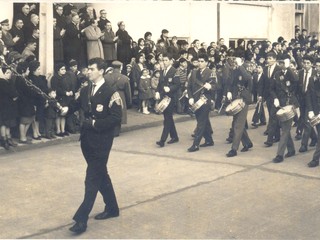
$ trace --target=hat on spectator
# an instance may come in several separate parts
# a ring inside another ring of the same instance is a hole
[[[113,67],[109,67],[105,70],[105,74],[110,73],[114,70]]]
[[[7,19],[6,19],[2,21],[0,23],[2,25],[8,25],[9,24],[9,20]]]
[[[16,69],[19,74],[22,74],[26,72],[29,67],[29,66],[28,62],[24,62],[26,61],[22,62],[19,62],[17,66],[17,69]]]
[[[55,71],[58,72],[62,67],[66,67],[64,63],[57,63],[55,66]]]
[[[72,59],[69,61],[69,67],[72,67],[78,65],[78,62],[76,60]]]
[[[38,69],[40,66],[40,62],[33,60],[35,61],[31,61],[29,64],[29,69],[31,73]]]
[[[122,64],[120,61],[115,60],[115,61],[112,62],[112,67],[115,68],[121,68]]]
[[[22,56],[19,52],[15,51],[11,51],[8,55],[8,62],[11,63],[12,63],[22,58]]]
[[[131,64],[127,64],[126,67],[127,68],[132,68],[132,65]]]

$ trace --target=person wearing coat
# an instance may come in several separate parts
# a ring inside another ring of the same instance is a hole
[[[127,109],[131,107],[132,103],[132,98],[131,94],[130,81],[128,77],[122,74],[121,73],[122,67],[122,63],[118,61],[113,61],[112,64],[113,71],[105,75],[104,78],[107,85],[115,89],[119,94],[121,98],[123,107],[122,110],[122,118],[121,123],[118,124],[115,128],[114,136],[119,136],[120,131],[121,127],[121,124],[127,124]]]
[[[117,59],[116,47],[115,44],[118,39],[118,37],[113,33],[111,22],[107,22],[105,27],[105,31],[103,36],[101,39],[102,44],[103,46],[104,58],[109,67],[113,61]]]
[[[98,21],[94,19],[91,19],[90,21],[90,25],[84,29],[84,33],[86,38],[87,48],[87,56],[88,60],[98,57],[104,59],[104,55],[103,48],[100,38],[105,34],[103,34],[98,26]]]
[[[53,20],[53,29],[54,45],[53,50],[54,48],[54,61],[55,63],[59,62],[63,62],[64,60],[63,42],[63,38],[65,33],[65,30],[60,28],[57,24],[57,21],[55,17]]]
[[[74,93],[72,90],[73,86],[72,82],[68,79],[67,78],[66,71],[66,67],[65,65],[61,63],[62,64],[57,64],[55,67],[55,73],[51,80],[51,88],[56,91],[58,103],[63,107],[64,107],[68,106],[72,100]],[[66,117],[61,115],[56,118],[56,128],[57,132],[56,135],[62,137],[70,135],[65,131],[66,121]]]
[[[7,150],[9,150],[9,145],[14,147],[18,145],[11,139],[10,128],[16,126],[16,119],[18,115],[18,111],[17,104],[18,95],[13,82],[11,69],[3,67],[2,71],[4,75],[0,80],[0,112],[1,120],[0,118],[1,141],[1,145]]]
[[[72,14],[72,19],[71,23],[67,24],[66,29],[65,35],[64,39],[65,39],[64,43],[64,47],[65,61],[68,62],[72,59],[74,59],[79,63],[81,63],[81,55],[79,52],[82,48],[81,33],[79,28],[79,24],[80,20],[79,15],[75,14],[73,16]]]
[[[119,29],[118,30],[116,33],[116,36],[118,36],[117,47],[117,59],[125,65],[129,64],[131,61],[132,54],[131,49],[131,45],[132,39],[131,37],[125,29],[125,23],[122,21],[121,20],[118,24]]]

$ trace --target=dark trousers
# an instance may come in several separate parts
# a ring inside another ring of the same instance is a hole
[[[49,137],[53,135],[54,133],[55,122],[55,118],[45,118],[45,133],[46,137]]]
[[[118,213],[119,211],[118,205],[110,177],[107,170],[107,164],[110,151],[112,146],[113,140],[113,134],[111,134],[105,144],[97,143],[98,147],[93,147],[91,143],[84,137],[81,138],[81,146],[82,152],[87,163],[87,166],[85,182],[85,191],[84,200],[75,214],[73,218],[76,222],[87,222],[90,213],[93,207],[96,197],[98,191],[102,194],[105,205],[105,211],[112,213]]]
[[[247,131],[245,127],[247,117],[248,109],[248,105],[244,105],[246,106],[237,114],[233,116],[233,134],[232,149],[236,151],[238,150],[240,144],[240,140],[242,142],[243,146],[246,146],[252,144],[252,143],[248,135]]]
[[[317,136],[314,130],[311,126],[308,120],[308,114],[305,108],[301,108],[301,118],[303,130],[302,140],[301,141],[301,146],[306,146],[307,148],[308,144],[309,138],[311,138],[313,142],[317,140]]]
[[[290,152],[290,153],[295,151],[294,144],[291,135],[291,128],[293,120],[294,119],[290,119],[290,120],[284,122],[280,122],[282,132],[279,143],[277,153],[277,155],[282,156],[284,156],[284,153],[287,147],[288,152]]]
[[[319,160],[320,156],[320,125],[319,123],[316,127],[318,135],[317,140],[316,150],[315,151],[313,155],[313,160]]]
[[[267,126],[268,136],[267,141],[272,143],[273,141],[273,139],[279,139],[280,137],[280,126],[278,118],[276,114],[278,109],[277,109],[273,104],[270,111],[269,119],[268,128]]]
[[[253,123],[258,123],[260,120],[260,123],[265,123],[266,121],[265,113],[264,108],[263,102],[261,102],[256,105],[254,114],[252,120]]]
[[[205,138],[205,142],[213,142],[212,135],[212,129],[209,117],[210,109],[210,104],[205,104],[199,109],[195,112],[195,114],[197,122],[197,126],[195,132],[195,136],[193,144],[195,146],[199,146],[200,143],[203,136]]]
[[[175,125],[173,118],[174,103],[175,102],[171,101],[167,108],[164,110],[163,114],[164,116],[163,129],[160,141],[164,142],[167,140],[169,133],[171,138],[178,138],[178,135],[176,130]]]

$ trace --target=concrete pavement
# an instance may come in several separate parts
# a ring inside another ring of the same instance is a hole
[[[108,166],[122,212],[119,218],[101,221],[95,221],[92,217],[103,209],[102,197],[99,195],[89,220],[87,232],[79,236],[72,235],[68,230],[72,223],[72,217],[83,198],[83,181],[86,167],[79,147],[79,143],[75,141],[12,154],[5,154],[0,156],[1,181],[0,238],[40,238],[44,239],[61,238],[142,238],[146,239],[155,238],[246,239],[319,239],[320,233],[319,194],[320,168],[309,169],[305,166],[312,156],[314,147],[304,154],[299,154],[279,164],[271,163],[276,151],[276,146],[267,149],[263,145],[263,135],[264,127],[248,131],[254,143],[253,149],[246,153],[239,153],[237,157],[227,159],[225,155],[231,146],[224,141],[233,118],[222,116],[211,119],[214,132],[215,146],[201,149],[194,153],[189,153],[185,150],[192,144],[190,134],[195,126],[195,120],[176,123],[181,142],[160,148],[154,145],[161,133],[162,126],[146,128],[140,131],[125,132],[123,136],[115,139]],[[295,140],[296,150],[300,143]]]

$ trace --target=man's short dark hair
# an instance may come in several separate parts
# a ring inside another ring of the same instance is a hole
[[[172,54],[166,53],[164,53],[163,56],[164,59],[165,57],[169,58],[170,61],[173,57]]]
[[[22,74],[26,72],[29,67],[29,64],[28,63],[24,61],[25,62],[19,62],[17,66],[17,69],[16,69],[19,74]]]
[[[179,61],[180,64],[188,61],[184,58],[180,58]]]
[[[306,54],[303,58],[303,61],[306,61],[304,60],[309,61],[313,64],[313,60],[314,61],[312,57],[307,55]]]
[[[105,71],[106,67],[106,65],[105,61],[101,58],[97,57],[98,58],[93,58],[88,61],[88,65],[92,65],[96,64],[97,65],[97,69],[100,70],[101,70]]]
[[[199,54],[198,57],[198,59],[201,59],[199,58],[204,59],[205,62],[208,62],[208,55],[206,54]]]

